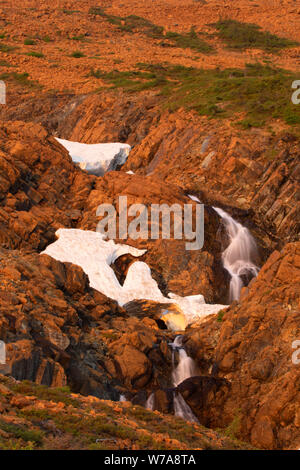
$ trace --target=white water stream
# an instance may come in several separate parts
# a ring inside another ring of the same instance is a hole
[[[175,338],[174,342],[169,345],[172,347],[173,353],[173,374],[172,372],[173,385],[176,387],[187,378],[197,375],[196,365],[192,358],[188,356],[186,352],[182,346],[182,336],[180,335]],[[174,365],[174,353],[177,349],[179,357],[178,365],[175,369]]]
[[[175,338],[174,342],[169,345],[172,347],[173,354],[172,356],[173,368],[172,377],[173,381],[173,385],[176,387],[182,382],[188,378],[197,375],[197,370],[196,365],[193,359],[188,356],[182,345],[182,336],[180,335]],[[173,396],[174,404],[174,414],[190,422],[199,423],[198,419],[194,414],[191,409],[182,396],[179,392],[174,392]],[[177,349],[179,355],[179,359],[178,364],[176,368],[174,366],[174,354]]]
[[[222,254],[224,268],[228,271],[231,277],[230,284],[230,301],[239,300],[241,290],[244,285],[242,278],[243,275],[254,277],[258,275],[259,269],[255,264],[253,260],[257,258],[257,246],[255,241],[249,230],[231,217],[228,213],[221,209],[214,207],[214,209],[221,217],[225,225],[229,239],[229,244]]]
[[[153,412],[154,408],[154,393],[151,393],[148,398],[146,402],[146,409],[152,410]]]
[[[172,378],[174,387],[175,387],[188,378],[198,374],[194,360],[188,356],[182,345],[182,336],[180,335],[175,338],[174,343],[169,343],[169,345],[172,349],[172,361],[173,367]],[[200,423],[182,396],[178,391],[173,391],[174,415],[182,418],[189,422]],[[153,411],[155,406],[155,397],[154,393],[151,393],[148,398],[145,405],[145,408]],[[179,360],[176,368],[175,366],[175,352],[178,350]]]

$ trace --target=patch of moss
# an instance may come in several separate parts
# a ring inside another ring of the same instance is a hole
[[[8,62],[4,60],[0,60],[0,66],[5,67],[12,67],[15,65],[13,65]]]
[[[24,409],[23,409],[18,412],[18,416],[22,417],[23,418],[29,418],[33,419],[37,418],[39,420],[50,420],[52,416],[51,415],[47,410],[41,409],[26,408]]]
[[[189,32],[185,34],[181,34],[174,32],[167,32],[165,38],[173,42],[176,47],[179,47],[184,49],[188,48],[196,50],[198,52],[208,54],[206,53],[211,53],[214,49],[207,42],[200,38],[199,34],[192,28]]]
[[[24,45],[34,45],[36,44],[35,40],[34,40],[31,38],[25,38],[24,43]]]
[[[47,35],[45,36],[44,36],[40,39],[43,39],[41,40],[47,43],[49,43],[53,40]]]
[[[30,88],[41,88],[41,85],[40,85],[36,82],[29,79],[29,74],[24,72],[25,73],[10,72],[9,74],[8,72],[1,75],[0,76],[0,80],[10,81],[10,80],[22,86]]]
[[[269,148],[265,151],[264,156],[264,158],[269,161],[274,161],[276,158],[279,152],[278,149],[273,148]],[[270,290],[266,290],[265,293],[265,295],[267,295],[272,291]]]
[[[84,57],[84,53],[80,51],[74,51],[71,55],[71,57],[76,58],[80,58]]]
[[[32,51],[25,54],[28,56],[39,58],[44,58],[44,54],[40,52],[34,51]]]
[[[152,21],[136,15],[131,15],[123,17],[116,16],[106,13],[104,9],[100,7],[92,7],[89,11],[90,14],[99,15],[111,24],[117,26],[120,31],[131,33],[138,32],[155,39],[166,39],[176,46],[184,49],[189,48],[204,53],[209,53],[213,51],[213,48],[200,37],[193,28],[187,34],[182,34],[170,31],[164,34],[164,28],[151,22]],[[169,45],[169,42],[164,42],[163,45]]]
[[[249,48],[255,48],[264,50],[268,52],[276,52],[282,49],[299,45],[296,42],[283,38],[277,36],[266,31],[262,31],[261,27],[255,24],[247,23],[242,23],[236,20],[228,19],[224,20],[220,20],[216,23],[213,26],[217,29],[219,37],[226,42],[227,46],[232,49],[239,49],[243,50]]]
[[[83,35],[75,36],[74,36],[70,38],[71,40],[84,42],[86,39],[86,37],[82,34]]]
[[[270,119],[275,119],[279,118],[291,125],[298,125],[300,118],[300,108],[291,103],[291,83],[297,78],[295,73],[258,63],[246,64],[245,69],[198,69],[190,67],[167,65],[137,64],[137,69],[133,71],[115,71],[107,73],[99,71],[91,71],[92,75],[110,84],[114,88],[122,88],[130,92],[140,91],[153,88],[157,89],[163,98],[163,106],[170,111],[174,111],[182,107],[212,118],[234,118],[235,114],[244,113],[244,117],[239,120],[239,125],[245,128],[262,126]]]
[[[43,432],[39,430],[27,429],[26,427],[8,423],[4,422],[5,421],[0,420],[0,429],[12,435],[12,436],[16,438],[21,439],[26,442],[30,442],[35,444],[33,445],[41,445],[43,441],[44,436]]]
[[[122,23],[119,27],[120,30],[130,32],[132,33],[138,31],[143,33],[147,36],[156,39],[163,37],[164,28],[160,26],[154,24],[150,21],[144,18],[135,15],[132,15],[122,18]]]
[[[17,48],[15,46],[11,46],[6,44],[2,42],[0,42],[0,52],[4,52],[7,53],[11,52]]]
[[[241,441],[238,440],[237,437],[241,429],[241,425],[240,410],[236,410],[235,413],[234,417],[232,421],[227,427],[225,430],[223,430],[225,436],[226,436],[233,441],[240,443]]]
[[[61,402],[74,407],[79,407],[78,401],[70,397],[70,391],[69,387],[50,388],[46,386],[40,385],[35,384],[28,381],[24,381],[19,384],[14,385],[10,388],[16,392],[30,396],[35,396],[40,399],[49,400],[56,402]]]
[[[218,312],[217,316],[217,320],[218,322],[222,322],[223,320],[224,314],[225,314],[224,310],[222,310]]]
[[[24,445],[23,441],[12,439],[4,439],[0,437],[0,449],[3,450],[23,450],[21,451],[28,450],[34,450],[34,446],[31,442]]]
[[[100,16],[106,19],[109,23],[114,25],[121,26],[122,24],[122,17],[111,15],[106,13],[103,8],[99,7],[91,7],[89,10],[89,14],[97,16]]]
[[[73,10],[64,9],[60,10],[65,14],[67,15],[71,15],[75,13],[79,13],[79,10]]]
[[[150,71],[145,71],[123,72],[115,71],[107,73],[97,70],[91,69],[90,75],[96,78],[102,79],[111,83],[113,88],[124,88],[128,91],[132,92],[136,92],[153,88],[159,87],[163,84],[167,83],[165,78],[161,75],[154,73]]]

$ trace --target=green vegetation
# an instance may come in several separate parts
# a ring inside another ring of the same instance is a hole
[[[24,440],[23,441],[32,443],[35,445],[41,445],[43,441],[44,434],[42,431],[38,430],[30,430],[23,426],[19,426],[14,424],[10,424],[0,420],[0,429],[5,432],[10,434],[14,437],[20,439]]]
[[[272,148],[267,148],[264,154],[264,158],[269,161],[273,161],[277,158],[279,151],[278,149]],[[270,290],[265,292],[266,295],[270,292],[272,291]]]
[[[8,45],[2,42],[0,42],[0,52],[4,52],[7,53],[12,51],[16,49],[16,47]]]
[[[226,311],[222,310],[218,312],[217,316],[217,320],[218,322],[222,322],[223,320],[223,319],[225,312]]]
[[[155,25],[150,21],[144,18],[140,17],[136,15],[130,15],[125,17],[121,17],[112,15],[106,13],[103,8],[99,7],[90,8],[89,13],[91,14],[100,16],[106,19],[110,24],[118,26],[119,30],[128,32],[132,33],[137,31],[142,32],[149,37],[156,38],[161,38],[163,35],[164,28],[160,26]]]
[[[28,56],[30,56],[38,58],[43,58],[44,56],[44,54],[42,52],[32,51],[25,54]]]
[[[235,413],[235,415],[232,421],[223,432],[229,438],[233,440],[236,439],[238,434],[239,434],[241,426],[241,419],[239,414],[239,410],[238,409]]]
[[[76,58],[80,58],[84,57],[84,53],[80,51],[74,51],[71,55],[71,57]]]
[[[80,439],[85,448],[94,449],[100,449],[104,444],[108,449],[118,448],[117,439],[130,440],[132,444],[138,445],[139,449],[155,449],[159,450],[168,448],[158,435],[165,435],[172,439],[177,439],[193,447],[197,447],[210,448],[205,428],[201,426],[197,427],[179,418],[165,416],[164,420],[159,416],[139,406],[134,406],[126,409],[126,413],[134,422],[139,423],[139,432],[121,421],[115,422],[115,411],[104,403],[94,405],[94,410],[102,415],[93,417],[86,414],[77,415],[70,413],[57,413],[50,411],[30,409],[24,409],[18,413],[21,418],[30,419],[33,423],[40,420],[53,422],[57,430],[71,436],[75,440]],[[235,445],[238,449],[246,445]],[[232,449],[232,444],[228,440],[228,444]],[[102,438],[105,442],[101,442]]]
[[[14,67],[14,65],[13,65],[8,62],[4,60],[0,60],[0,66],[5,67]]]
[[[99,7],[93,7],[89,9],[89,14],[97,16],[97,15],[102,17],[106,19],[109,23],[114,25],[121,26],[122,24],[122,17],[114,16],[115,15],[110,15],[105,12],[103,8]]]
[[[10,81],[11,80],[20,85],[26,87],[24,86],[31,88],[42,87],[38,83],[29,79],[29,74],[27,73],[8,72],[1,75],[0,76],[0,80]]]
[[[70,387],[50,388],[46,386],[40,385],[35,384],[28,381],[23,381],[22,383],[12,386],[11,389],[16,392],[31,396],[33,395],[41,399],[54,401],[55,402],[61,402],[74,407],[78,407],[78,401],[70,397],[71,390],[68,388]]]
[[[107,332],[103,331],[105,332],[101,332],[101,336],[103,336],[105,338],[110,339],[114,341],[119,339],[120,337],[120,335],[116,333],[111,332]]]
[[[49,43],[53,40],[47,35],[41,38],[42,40],[43,41],[47,43]]]
[[[36,44],[35,40],[34,40],[30,38],[26,38],[24,41],[24,45],[34,45]]]
[[[61,10],[64,14],[69,15],[71,15],[75,13],[79,13],[81,11],[77,10],[73,10],[63,9]]]
[[[71,37],[72,40],[77,41],[86,41],[86,39],[84,35],[83,34],[79,36],[75,36]]]
[[[6,377],[0,375],[0,381],[8,389],[3,391],[8,397],[15,396],[22,400],[23,396],[32,396],[46,401],[42,403],[34,399],[24,406],[11,408],[12,413],[4,413],[0,418],[0,446],[1,450],[68,449],[119,449],[122,443],[138,449],[166,450],[170,448],[170,439],[186,444],[188,448],[221,449],[244,449],[252,447],[223,435],[225,433],[213,434],[201,425],[195,425],[173,416],[154,413],[139,406],[132,406],[128,407],[121,404],[102,401],[90,401],[79,397],[73,398],[68,387],[56,388],[50,388],[32,383],[28,381],[17,383]],[[235,433],[236,427],[231,429]]]
[[[174,111],[182,107],[213,118],[236,118],[240,113],[238,124],[244,128],[263,126],[270,119],[279,118],[291,125],[300,125],[300,108],[291,103],[291,83],[298,77],[294,73],[258,63],[246,65],[245,69],[228,69],[222,70],[216,69],[210,70],[182,67],[184,66],[137,64],[137,70],[131,71],[115,71],[107,73],[96,70],[91,70],[91,75],[108,83],[114,88],[122,88],[129,92],[133,92],[151,89],[156,89],[163,98],[163,106],[170,111]]]
[[[284,48],[296,46],[297,43],[284,38],[279,37],[271,33],[262,31],[259,25],[247,23],[242,23],[231,19],[226,20],[220,20],[214,25],[218,32],[218,36],[227,43],[227,46],[232,49],[240,49],[255,48],[264,50],[268,52],[276,52]]]
[[[132,92],[136,91],[140,91],[158,87],[167,84],[167,80],[161,75],[148,71],[121,72],[117,71],[107,73],[97,70],[91,69],[90,75],[96,78],[100,78],[107,82],[111,83],[113,88],[124,88],[128,91]]]
[[[175,43],[175,46],[184,49],[189,48],[205,54],[210,53],[214,50],[209,44],[199,37],[199,35],[192,27],[189,33],[184,34],[180,34],[175,32],[167,32],[165,38]]]
[[[150,21],[139,16],[133,15],[122,17],[111,15],[106,13],[102,7],[94,7],[89,10],[89,14],[97,15],[102,17],[111,24],[117,26],[118,30],[131,33],[138,32],[154,39],[161,39],[170,41],[171,44],[175,46],[184,49],[189,48],[205,54],[212,52],[213,48],[198,36],[200,35],[192,28],[187,34],[180,34],[176,32],[168,32],[164,35],[164,28],[154,24]],[[164,42],[163,45],[171,45]]]
[[[138,16],[134,15],[130,15],[121,19],[122,23],[119,26],[119,30],[132,33],[137,32],[141,32],[147,36],[155,39],[156,38],[158,39],[162,37],[164,28],[154,24],[148,20]]]

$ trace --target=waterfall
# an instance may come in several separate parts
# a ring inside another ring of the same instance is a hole
[[[227,270],[231,277],[230,284],[230,301],[239,300],[241,290],[244,285],[242,276],[249,276],[253,277],[257,276],[259,269],[252,260],[257,257],[257,246],[255,241],[249,230],[236,221],[227,213],[222,209],[214,207],[214,210],[219,214],[223,221],[229,238],[229,244],[222,254],[224,268]]]
[[[173,370],[172,374],[173,384],[176,387],[187,378],[197,375],[196,365],[192,358],[188,356],[182,345],[182,335],[180,335],[175,338],[174,342],[169,344],[172,348],[172,356]],[[179,392],[174,391],[173,394],[174,412],[175,416],[178,416],[190,422],[199,423],[198,419],[196,417],[187,403]],[[174,354],[177,349],[179,355],[179,359],[177,367],[175,368]]]
[[[179,392],[174,392],[174,412],[175,416],[181,417],[187,421],[197,423],[199,424],[199,422],[195,415],[193,413],[191,409],[182,396]]]
[[[180,335],[175,338],[174,342],[169,345],[172,347],[173,353],[172,357],[173,367],[172,377],[174,386],[176,387],[182,382],[186,379],[195,375],[197,375],[196,367],[194,362],[192,358],[188,356],[182,345],[182,336]],[[177,366],[175,369],[174,362],[174,352],[178,349],[179,361]]]
[[[145,404],[146,409],[151,410],[153,411],[154,409],[154,393],[151,393],[148,398],[146,402],[146,406]]]
[[[172,352],[172,362],[173,370],[175,367],[175,352],[176,350],[180,350],[182,347],[182,335],[177,335],[172,343],[169,343],[170,348],[171,346]]]
[[[196,366],[192,358],[188,356],[182,345],[182,335],[178,335],[169,345],[172,349],[172,363],[173,367],[172,378],[174,387],[176,387],[187,378],[197,375]],[[199,421],[193,413],[191,409],[182,396],[178,391],[174,391],[173,394],[174,414],[190,422],[199,423]],[[145,404],[145,408],[153,411],[155,408],[155,395],[153,391],[149,396]],[[175,366],[175,352],[178,351],[178,363],[176,368]]]

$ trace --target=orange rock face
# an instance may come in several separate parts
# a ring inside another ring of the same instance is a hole
[[[260,272],[257,279],[252,281],[249,287],[244,290],[240,303],[232,305],[225,313],[221,323],[210,319],[199,328],[199,332],[191,330],[187,335],[187,349],[193,354],[205,374],[212,367],[218,377],[227,379],[231,387],[224,387],[206,401],[206,410],[209,410],[206,424],[213,426],[227,426],[235,420],[239,423],[238,430],[239,436],[250,441],[254,446],[266,449],[285,448],[298,448],[300,433],[298,420],[300,399],[298,385],[300,378],[299,364],[293,362],[293,343],[300,338],[299,278],[300,242],[286,245],[282,252],[274,251]]]
[[[281,253],[274,252],[262,269],[257,280],[251,284],[244,294],[240,305],[233,307],[224,315],[216,355],[216,359],[221,374],[232,382],[232,389],[224,405],[223,414],[224,418],[233,412],[235,406],[240,408],[242,413],[241,432],[243,436],[250,435],[252,444],[265,448],[272,448],[293,446],[299,442],[300,434],[297,419],[300,403],[299,391],[296,386],[300,379],[300,367],[292,361],[293,343],[300,335],[300,307],[299,303],[300,247],[299,243],[287,245]]]

